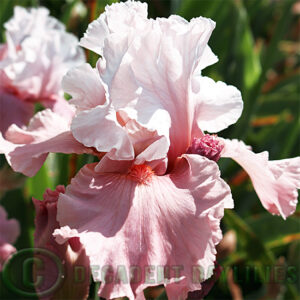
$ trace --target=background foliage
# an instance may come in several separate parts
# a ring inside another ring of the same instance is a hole
[[[218,63],[204,70],[203,74],[236,86],[242,91],[244,103],[244,112],[237,124],[222,132],[223,137],[243,139],[246,143],[252,145],[254,152],[269,151],[271,159],[280,159],[299,155],[299,134],[300,130],[299,111],[299,59],[300,3],[292,0],[148,0],[150,17],[165,16],[176,13],[189,20],[200,15],[213,19],[217,25],[209,44],[219,59]],[[224,268],[222,275],[206,299],[240,299],[241,294],[246,299],[295,299],[299,298],[300,276],[300,209],[286,221],[276,216],[272,216],[263,209],[246,174],[235,163],[222,159],[220,165],[224,177],[231,185],[236,205],[234,211],[227,211],[222,225],[224,233],[229,231],[233,237],[220,251],[219,262]],[[56,154],[49,156],[45,165],[34,178],[25,178],[10,172],[4,158],[0,157],[0,192],[1,204],[6,207],[10,217],[18,218],[21,224],[22,232],[15,247],[22,249],[33,246],[34,212],[31,197],[42,199],[42,194],[47,187],[53,188],[58,184],[67,184],[69,180],[84,163],[91,162],[90,156],[71,156]],[[14,6],[45,6],[50,10],[51,14],[65,23],[67,30],[72,32],[80,38],[85,31],[89,22],[97,17],[104,9],[105,5],[115,1],[97,0],[86,1],[76,0],[0,0],[0,37],[4,42],[3,25],[12,15]],[[1,283],[0,298],[16,299],[16,295],[11,294]],[[88,60],[93,66],[98,58],[95,54],[87,53]],[[284,275],[274,280],[275,266],[284,271]],[[90,299],[99,299],[91,287]],[[149,299],[155,295],[147,292]],[[166,299],[163,293],[158,299]],[[159,288],[155,294],[161,293]]]

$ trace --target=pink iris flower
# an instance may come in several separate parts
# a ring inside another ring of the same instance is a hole
[[[36,290],[39,294],[50,289],[57,282],[61,283],[56,289],[52,289],[52,292],[46,296],[40,297],[42,299],[86,299],[89,293],[90,279],[90,275],[89,260],[79,240],[75,237],[60,245],[57,244],[52,234],[54,230],[60,227],[56,219],[57,211],[57,203],[59,194],[65,192],[64,186],[57,186],[54,191],[47,189],[43,196],[43,201],[33,199],[36,212],[35,223],[34,246],[39,249],[41,248],[51,252],[52,254],[56,255],[61,264],[60,266],[46,255],[42,255],[41,259],[43,266],[36,265],[34,269],[35,276],[42,276],[43,280],[40,284],[37,280]],[[38,249],[34,255],[39,258]],[[64,275],[59,274],[60,267]]]
[[[0,151],[4,153],[14,170],[32,177],[41,166],[49,152],[78,153],[90,153],[101,158],[100,162],[84,166],[59,198],[57,216],[61,228],[55,230],[56,242],[61,243],[78,236],[89,258],[94,279],[102,282],[99,292],[101,297],[112,298],[126,296],[130,299],[144,299],[143,291],[146,287],[161,284],[165,285],[169,299],[184,299],[190,291],[202,290],[201,283],[208,279],[213,273],[216,250],[214,246],[220,242],[222,235],[219,225],[225,208],[233,208],[233,203],[229,186],[221,179],[217,162],[220,157],[230,157],[237,161],[249,174],[262,204],[272,213],[280,214],[285,218],[294,211],[300,182],[300,158],[288,159],[280,161],[268,161],[267,154],[256,154],[241,142],[226,140],[203,132],[216,133],[235,123],[241,115],[243,105],[240,93],[235,87],[201,76],[201,70],[218,61],[207,44],[215,23],[208,18],[195,18],[189,22],[177,16],[155,19],[147,19],[147,7],[145,3],[129,1],[105,7],[105,12],[91,24],[79,44],[101,55],[95,69],[86,64],[67,72],[62,83],[64,90],[72,96],[71,105],[75,106],[75,113],[68,118],[63,118],[48,109],[33,118],[26,129],[13,125],[8,129],[5,140],[0,138]]]
[[[4,208],[0,206],[0,272],[2,269],[3,265],[8,258],[16,251],[15,247],[13,245],[17,239],[20,233],[20,229],[19,224],[16,219],[7,219],[7,214]]]
[[[85,61],[83,52],[77,45],[78,42],[75,36],[66,32],[63,24],[54,18],[49,16],[49,11],[45,8],[36,8],[26,9],[18,6],[14,8],[14,15],[4,26],[6,30],[6,43],[0,46],[0,133],[4,134],[7,129],[11,124],[15,124],[19,126],[26,125],[34,112],[34,103],[39,102],[46,107],[50,108],[61,114],[68,113],[63,91],[61,87],[61,80],[63,76],[70,68],[81,64]]]

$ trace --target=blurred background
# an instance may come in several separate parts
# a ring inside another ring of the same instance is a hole
[[[234,85],[242,92],[244,103],[243,115],[237,123],[220,134],[224,137],[242,139],[253,148],[254,152],[269,151],[270,160],[299,156],[300,152],[299,138],[300,134],[299,112],[300,108],[299,56],[300,52],[300,1],[290,0],[148,0],[150,17],[167,17],[171,14],[177,14],[189,20],[194,17],[202,16],[212,18],[217,24],[209,43],[213,51],[219,58],[219,62],[204,70],[203,74],[218,80]],[[234,211],[227,211],[222,223],[225,238],[218,248],[218,262],[223,268],[222,274],[206,299],[299,299],[300,277],[300,209],[299,204],[295,214],[284,221],[281,217],[269,215],[263,208],[254,191],[247,175],[236,163],[222,158],[219,162],[223,177],[231,186],[236,205]],[[20,220],[22,233],[15,246],[19,249],[33,247],[34,213],[31,197],[42,199],[42,194],[47,187],[54,188],[58,184],[67,184],[69,180],[83,164],[90,162],[91,158],[83,155],[79,157],[56,154],[50,156],[44,166],[34,178],[26,178],[10,171],[3,156],[0,157],[0,202],[7,210],[9,216]],[[79,0],[0,0],[0,18],[1,42],[5,42],[3,24],[13,15],[13,7],[17,5],[26,7],[45,6],[50,10],[51,15],[62,21],[68,30],[80,38],[91,21],[98,17],[106,5],[116,1],[96,0],[85,1]],[[17,297],[7,290],[1,282],[0,299],[17,299]],[[158,288],[155,293],[146,291],[148,299],[166,299]],[[90,52],[86,52],[88,61],[94,66],[98,57]],[[91,299],[98,299],[91,286]]]

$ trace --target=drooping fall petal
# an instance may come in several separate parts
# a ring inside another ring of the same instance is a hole
[[[233,159],[244,168],[251,178],[254,188],[262,204],[267,210],[273,214],[281,215],[284,219],[290,215],[295,211],[297,203],[298,195],[297,189],[300,189],[300,157],[274,161],[268,161],[268,152],[256,153],[252,152],[243,142],[235,140],[223,140],[225,144],[221,157],[228,157]]]
[[[5,154],[8,162],[16,172],[20,172],[28,176],[33,176],[40,168],[46,159],[49,152],[74,153],[93,153],[93,150],[87,148],[74,139],[70,131],[70,126],[71,118],[67,119],[66,116],[64,118],[48,109],[36,114],[29,123],[28,127],[24,129],[13,124],[6,132],[5,140],[0,134],[0,152]]]
[[[201,282],[210,277],[212,273],[215,259],[215,246],[222,237],[219,225],[225,207],[232,207],[232,200],[229,188],[220,177],[217,165],[204,157],[196,155],[186,155],[177,162],[176,169],[171,174],[163,176],[156,176],[147,165],[135,165],[128,174],[106,173],[96,173],[94,169],[97,164],[85,165],[68,187],[65,194],[61,194],[58,203],[58,220],[61,226],[65,226],[60,230],[56,230],[55,234],[60,242],[77,235],[84,246],[94,269],[94,279],[102,282],[99,293],[103,297],[112,298],[126,296],[130,299],[145,299],[142,292],[147,286],[165,284],[170,294],[175,293],[186,296],[188,291],[201,289]],[[110,267],[107,276],[112,272],[113,276],[119,276],[121,271],[128,280],[122,281],[105,282],[103,276],[104,268]],[[137,267],[141,277],[137,282],[130,281],[129,273],[133,267]],[[170,280],[164,281],[164,275],[157,269],[160,265],[169,268],[170,274],[165,276]],[[201,279],[198,273],[197,282],[193,282],[193,274],[201,268]],[[182,283],[178,284],[172,284],[176,278]],[[177,270],[180,274],[173,274]],[[149,275],[152,279],[149,283]]]

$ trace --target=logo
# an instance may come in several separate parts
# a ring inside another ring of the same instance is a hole
[[[20,296],[27,297],[34,297],[37,295],[40,297],[44,297],[55,292],[61,285],[64,279],[64,267],[59,257],[52,252],[45,249],[37,248],[27,248],[19,251],[13,254],[7,262],[3,265],[2,276],[3,282],[10,291]]]

